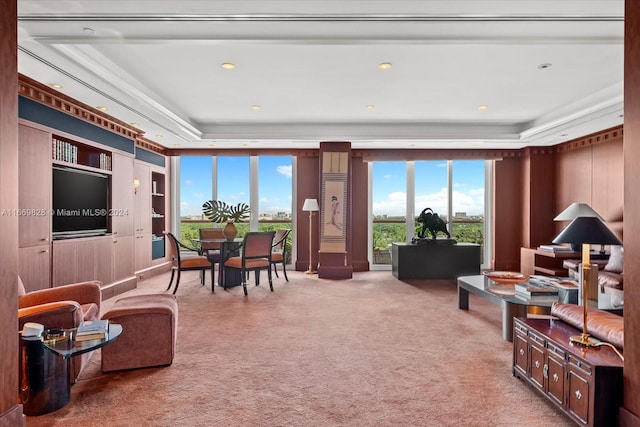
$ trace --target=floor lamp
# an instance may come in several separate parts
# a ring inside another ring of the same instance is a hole
[[[593,342],[589,340],[589,335],[587,329],[588,296],[587,295],[589,287],[587,282],[592,278],[589,273],[591,268],[590,259],[591,244],[610,245],[622,245],[622,243],[606,226],[598,217],[588,217],[582,216],[574,219],[553,241],[553,243],[568,243],[578,245],[582,245],[582,286],[583,324],[583,331],[582,335],[570,337],[570,341],[585,346],[594,346]]]
[[[304,211],[309,211],[309,269],[304,273],[309,274],[315,274],[312,267],[312,220],[313,212],[319,211],[319,207],[317,199],[305,199],[302,209]]]

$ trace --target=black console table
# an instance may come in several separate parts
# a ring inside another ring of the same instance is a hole
[[[461,276],[474,275],[480,274],[481,256],[481,247],[477,244],[468,243],[446,244],[427,243],[423,244],[392,243],[392,274],[400,280],[411,279],[449,279],[454,280]]]

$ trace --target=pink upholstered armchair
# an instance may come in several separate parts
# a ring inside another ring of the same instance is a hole
[[[45,329],[54,328],[63,328],[68,329],[78,327],[84,320],[95,320],[100,318],[100,310],[101,298],[100,281],[92,281],[66,285],[25,293],[25,288],[20,278],[18,278],[18,309],[19,331],[26,322],[34,322],[42,324]],[[73,384],[79,374],[84,363],[89,357],[89,353],[84,357],[71,358],[71,380]]]

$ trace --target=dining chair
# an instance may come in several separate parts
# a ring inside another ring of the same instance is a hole
[[[212,292],[215,292],[214,271],[215,262],[205,255],[201,255],[199,249],[187,246],[181,242],[170,232],[164,233],[169,240],[171,249],[171,275],[169,284],[166,290],[170,289],[177,271],[175,286],[172,293],[175,294],[178,288],[182,271],[202,271],[200,278],[203,285],[205,280],[204,274],[207,270],[211,270],[211,276]],[[195,254],[181,254],[182,249]]]
[[[282,262],[282,266],[285,278],[288,283],[288,279],[286,270],[287,252],[287,242],[291,229],[280,229],[276,231],[272,246],[271,263],[274,271],[277,277],[279,277],[277,270],[277,264]]]
[[[271,231],[269,232],[250,232],[245,235],[241,248],[241,255],[228,258],[224,263],[225,268],[237,269],[241,271],[242,283],[245,296],[248,296],[247,285],[247,276],[250,271],[255,271],[255,282],[257,287],[259,284],[260,270],[267,270],[270,289],[273,292],[271,269],[271,251],[275,232]]]
[[[223,233],[223,228],[201,228],[199,231],[199,242],[200,254],[208,257],[213,263],[221,263],[221,242],[203,241],[204,240],[222,240],[226,239]]]

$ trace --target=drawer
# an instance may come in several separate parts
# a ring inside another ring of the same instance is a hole
[[[569,360],[569,364],[573,366],[578,368],[587,374],[590,375],[592,374],[592,366],[585,362],[571,355],[569,355],[568,362]]]
[[[564,349],[551,342],[547,342],[547,347],[549,354],[551,354],[555,355],[564,360],[566,355],[566,353]]]
[[[543,347],[546,347],[546,340],[544,336],[540,335],[535,332],[530,330],[529,333],[529,337],[531,341]]]

